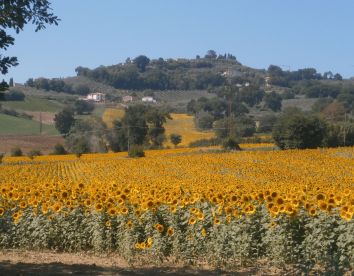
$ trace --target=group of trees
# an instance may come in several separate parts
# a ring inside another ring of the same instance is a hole
[[[100,152],[105,152],[109,149],[116,152],[128,150],[131,146],[142,145],[157,148],[162,146],[163,142],[166,140],[164,124],[170,116],[167,111],[154,107],[143,105],[132,105],[126,109],[124,117],[120,120],[113,121],[113,129],[108,129],[101,119],[92,117],[84,119],[75,119],[74,113],[72,109],[65,109],[55,115],[55,125],[59,132],[65,137],[68,150],[75,153]],[[172,138],[177,142],[176,137]]]
[[[133,64],[127,64],[108,67],[100,67],[93,70],[81,67],[76,68],[77,75],[87,77],[96,81],[110,85],[117,89],[142,90],[146,89],[165,90],[182,90],[205,89],[212,87],[217,87],[225,84],[225,78],[218,73],[211,70],[196,72],[192,74],[183,68],[178,70],[169,70],[165,68],[161,68],[156,66],[146,69],[146,65],[137,65]]]
[[[214,69],[216,63],[221,60],[225,60],[231,64],[238,64],[235,57],[231,54],[217,55],[215,51],[209,50],[204,58],[197,57],[195,60],[181,59],[166,59],[160,58],[155,60],[151,60],[147,57],[143,55],[138,56],[132,60],[128,58],[125,63],[107,67],[101,66],[95,69],[91,70],[87,68],[79,66],[75,70],[78,76],[84,76],[99,82],[105,83],[119,89],[143,90],[145,89],[168,90],[182,90],[205,89],[212,87],[220,87],[226,83],[226,78],[220,74],[220,69]]]
[[[228,125],[233,124],[229,121],[235,122],[236,127],[235,130],[240,136],[248,136],[253,134],[255,130],[254,122],[246,116],[249,112],[249,108],[259,104],[264,100],[264,107],[277,112],[281,110],[282,97],[276,92],[266,93],[258,87],[251,84],[244,87],[238,87],[233,85],[225,86],[223,88],[215,90],[217,97],[209,98],[203,97],[196,100],[191,100],[187,105],[187,112],[195,116],[197,127],[203,130],[211,129],[217,125],[220,127],[225,128],[226,120]],[[229,117],[234,117],[230,121]]]
[[[0,101],[23,101],[25,98],[25,94],[22,92],[21,91],[12,89],[12,90],[9,91],[3,94],[3,97],[0,98]]]
[[[51,79],[43,78],[39,78],[35,79],[31,78],[26,81],[25,85],[31,87],[38,89],[41,89],[47,91],[51,91],[67,93],[72,94],[82,95],[86,95],[90,93],[90,89],[87,85],[83,84],[79,84],[73,85],[68,84],[61,79],[55,78]]]
[[[270,84],[286,87],[291,87],[295,82],[307,80],[326,80],[330,79],[337,80],[341,80],[343,79],[341,75],[337,73],[333,75],[333,73],[329,71],[324,73],[323,75],[317,72],[317,70],[313,68],[308,68],[300,69],[296,71],[283,71],[281,67],[274,65],[270,65],[268,68],[267,73],[270,78]]]
[[[326,120],[321,114],[309,113],[305,113],[296,108],[292,108],[286,110],[278,119],[274,125],[272,134],[275,142],[282,149],[292,149],[296,148],[300,149],[309,148],[314,148],[323,146],[327,147],[348,146],[354,145],[354,125],[353,121]]]
[[[113,129],[109,137],[109,139],[112,150],[117,151],[121,151],[128,150],[131,145],[150,145],[150,147],[156,148],[161,147],[166,139],[164,124],[167,119],[171,119],[169,113],[165,110],[154,107],[143,105],[133,105],[128,107],[122,120],[116,120],[113,124]]]

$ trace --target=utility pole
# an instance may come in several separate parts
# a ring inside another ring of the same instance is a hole
[[[130,127],[128,124],[128,142],[127,140],[128,146],[128,153],[130,150]]]

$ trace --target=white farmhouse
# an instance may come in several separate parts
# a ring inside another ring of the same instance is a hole
[[[88,94],[86,99],[89,100],[97,102],[104,102],[105,100],[105,94],[101,93],[91,93],[89,94]]]
[[[153,97],[149,96],[145,97],[143,97],[142,100],[142,102],[151,103],[156,103],[157,102]]]
[[[124,96],[122,99],[122,100],[124,103],[131,102],[133,101],[133,97],[131,96]]]

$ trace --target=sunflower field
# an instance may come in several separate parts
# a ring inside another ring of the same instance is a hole
[[[68,251],[116,252],[130,262],[161,262],[168,260],[191,263],[209,263],[216,267],[245,267],[263,259],[278,267],[292,266],[300,273],[316,269],[341,273],[354,270],[354,148],[335,149],[272,151],[249,151],[222,153],[202,152],[190,149],[172,149],[147,152],[146,158],[132,159],[121,153],[95,154],[83,155],[79,160],[73,156],[43,156],[17,162],[5,159],[0,166],[0,248],[46,249]]]

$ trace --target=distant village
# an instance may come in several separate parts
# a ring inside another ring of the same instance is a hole
[[[82,100],[91,101],[98,103],[104,103],[106,102],[106,98],[104,93],[98,92],[94,92],[96,93],[92,93],[88,94],[85,98],[82,98]],[[154,97],[150,96],[145,96],[141,98],[141,102],[146,103],[157,103],[157,101]],[[125,103],[129,103],[134,101],[134,100],[133,96],[128,95],[122,97],[122,102]]]

